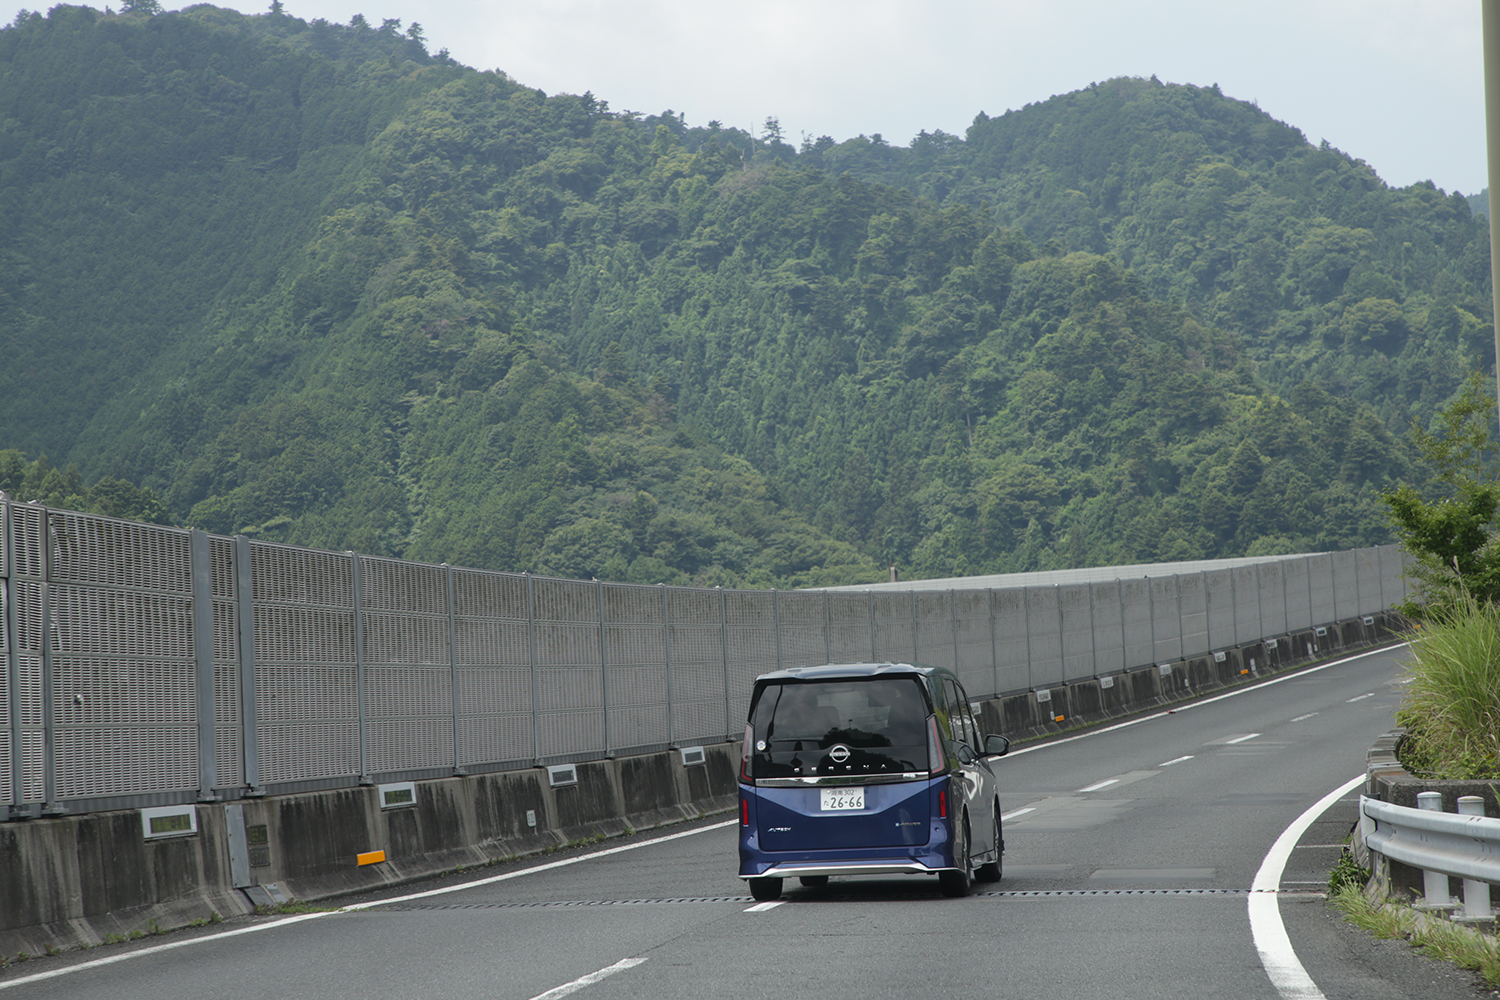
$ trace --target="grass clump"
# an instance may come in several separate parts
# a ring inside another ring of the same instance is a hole
[[[1411,642],[1413,660],[1405,700],[1395,719],[1408,731],[1397,750],[1402,764],[1414,773],[1433,778],[1477,780],[1500,779],[1500,607],[1463,594],[1450,607],[1430,615],[1414,631]]]
[[[1454,923],[1434,914],[1424,914],[1390,901],[1374,899],[1356,887],[1347,886],[1330,895],[1330,902],[1345,915],[1346,919],[1380,938],[1406,940],[1428,957],[1479,973],[1490,986],[1500,986],[1500,940]]]

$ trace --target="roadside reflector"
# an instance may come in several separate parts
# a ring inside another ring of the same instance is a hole
[[[741,824],[744,828],[749,826],[749,819],[748,800],[742,797],[741,802]]]
[[[381,850],[357,854],[357,860],[358,866],[362,866],[384,862],[386,859],[385,851]]]
[[[948,814],[947,812],[946,791],[941,789],[939,791],[939,814],[940,818],[946,818]]]
[[[1054,722],[1059,723],[1065,720],[1065,716],[1061,715],[1054,716]]]

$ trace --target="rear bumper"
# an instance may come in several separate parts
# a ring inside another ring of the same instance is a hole
[[[791,862],[774,864],[757,877],[771,877],[784,878],[814,876],[850,876],[863,875],[868,876],[927,875],[934,874],[945,869],[931,867],[917,860],[904,861],[876,862],[824,863]],[[741,874],[741,878],[750,878],[758,876]]]

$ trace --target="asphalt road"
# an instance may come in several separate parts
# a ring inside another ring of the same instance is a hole
[[[262,918],[15,966],[0,973],[0,989],[35,1000],[109,997],[115,1000],[408,997],[477,1000],[696,998],[980,996],[1118,998],[1473,998],[1475,977],[1419,957],[1400,942],[1378,942],[1343,922],[1320,894],[1355,818],[1358,788],[1336,797],[1295,840],[1279,873],[1271,870],[1271,920],[1286,930],[1287,960],[1310,982],[1273,978],[1257,945],[1273,939],[1250,891],[1276,840],[1317,802],[1362,774],[1366,747],[1392,724],[1404,651],[1390,650],[1358,657],[1080,736],[1020,747],[998,763],[1007,851],[1003,881],[958,901],[941,897],[934,878],[838,880],[816,891],[789,884],[780,904],[754,904],[736,873],[735,829],[722,819],[448,879],[357,902],[363,909],[287,918]]]

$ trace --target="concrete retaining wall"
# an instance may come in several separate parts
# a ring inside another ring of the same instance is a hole
[[[145,840],[139,809],[0,823],[0,960],[101,943],[117,937],[181,927],[217,914],[234,917],[281,899],[320,900],[537,852],[587,838],[612,836],[736,808],[739,742],[705,746],[703,764],[684,765],[679,750],[577,763],[575,784],[552,788],[546,768],[415,782],[414,804],[383,810],[378,787],[359,787],[198,805],[196,835]],[[983,701],[980,706],[981,728],[1019,738],[1038,736],[1170,704],[1351,649],[1391,642],[1402,623],[1392,615],[1331,626],[1324,635],[1300,633],[1224,651]],[[230,846],[237,836],[250,862],[236,878]],[[360,865],[358,857],[384,851],[384,861]]]

